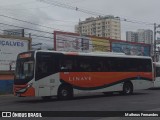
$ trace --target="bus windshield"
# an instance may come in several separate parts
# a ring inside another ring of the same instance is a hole
[[[32,71],[34,71],[33,67],[34,69],[33,64],[34,66],[33,61],[26,61],[22,60],[24,61],[20,60],[17,62],[17,67],[15,76],[17,80],[18,79],[28,79],[32,77],[33,77],[34,72]]]
[[[30,52],[26,53],[28,52],[20,54],[19,54],[17,58],[16,67],[15,76],[14,80],[15,79],[14,83],[17,84],[25,84],[31,80],[33,79],[34,75],[34,61],[33,54]]]

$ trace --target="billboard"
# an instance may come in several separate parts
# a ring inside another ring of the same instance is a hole
[[[55,43],[54,47],[55,45],[55,50],[60,51],[67,51],[78,52],[91,51],[90,43],[91,44],[90,38],[82,36],[80,36],[76,34],[68,34],[58,33],[60,32],[56,33],[56,31],[54,35],[55,40],[54,45]]]
[[[0,36],[0,71],[6,71],[15,70],[15,62],[17,58],[17,55],[21,52],[23,52],[28,51],[30,46],[29,47],[30,43],[29,39],[22,39],[7,37]]]
[[[115,52],[124,53],[128,55],[132,55],[145,56],[150,56],[150,45],[148,44],[140,44],[136,43],[132,44],[134,43],[120,42],[112,42],[111,46],[112,48],[112,52]]]
[[[91,37],[92,44],[93,50],[92,48],[93,53],[95,51],[105,52],[109,52],[110,50],[110,41],[106,39],[95,37]]]
[[[90,36],[80,36],[79,34],[73,33],[69,33],[57,31],[55,31],[54,34],[54,49],[57,51],[62,51],[79,52],[89,52],[98,51],[105,52],[110,51],[110,41],[105,39],[105,38],[94,37]]]

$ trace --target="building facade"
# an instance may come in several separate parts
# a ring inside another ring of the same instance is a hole
[[[146,29],[138,29],[137,32],[129,31],[126,32],[126,41],[135,42],[141,43],[152,44],[153,38],[153,31],[148,29],[144,30]]]
[[[138,36],[137,32],[127,31],[126,34],[126,41],[133,42],[138,42]]]
[[[151,30],[145,30],[144,33],[145,43],[150,44],[152,44],[153,40],[153,31]]]
[[[80,21],[78,25],[75,26],[75,32],[80,34],[83,35],[91,35],[101,37],[105,37],[115,39],[119,39],[120,41],[121,37],[121,28],[120,19],[121,18],[112,16],[108,15],[110,16],[103,16],[105,17],[100,16],[95,18],[93,17],[88,18],[84,21]]]

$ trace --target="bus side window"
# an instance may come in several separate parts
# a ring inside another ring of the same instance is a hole
[[[47,73],[47,66],[45,62],[41,61],[39,61],[37,65],[39,67],[37,69],[39,74],[42,74]]]
[[[73,71],[74,67],[74,59],[72,57],[68,56],[63,56],[65,57],[60,60],[60,66],[59,64],[60,70],[60,71],[64,71],[62,72],[67,71],[65,72],[69,71],[67,72],[72,71]]]
[[[95,68],[97,72],[103,72],[103,67],[101,63],[99,63],[95,65]]]
[[[85,61],[81,62],[79,68],[80,66],[79,70],[80,68],[80,71],[84,71],[89,72],[91,71],[91,67],[89,63],[87,62],[83,62]]]
[[[103,72],[104,71],[103,67],[104,68],[103,62],[101,61],[95,61],[94,63],[93,61],[92,68],[93,73],[94,71],[97,72]]]
[[[67,69],[66,65],[64,64],[60,64],[60,70],[62,70],[62,71]]]
[[[80,56],[76,57],[76,63],[77,61],[76,66],[76,71],[81,72],[91,72],[92,70],[91,66],[92,67],[91,65],[93,60],[91,58],[84,56],[78,57]]]

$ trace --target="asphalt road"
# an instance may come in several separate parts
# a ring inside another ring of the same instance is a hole
[[[52,100],[45,101],[38,97],[35,98],[31,97],[16,97],[12,95],[1,95],[0,98],[0,111],[51,111],[160,111],[160,89],[155,89],[157,90],[143,90],[137,91],[132,95],[127,96],[121,95],[116,93],[112,95],[106,95],[99,93],[89,95],[77,96],[72,100],[63,101],[59,101],[55,98],[51,99]],[[132,120],[137,120],[137,116],[136,118],[128,118],[130,117],[124,118],[116,117],[112,118],[98,117],[83,117],[85,118],[80,117],[76,118],[75,117],[67,118],[69,117],[65,118],[56,117],[51,119],[55,120],[82,120],[107,120],[105,119],[120,120],[118,119],[125,120],[127,119]],[[154,117],[154,119],[152,116],[152,119],[158,120],[160,117],[158,118]],[[150,118],[139,118],[143,120],[149,119]],[[45,118],[48,119],[50,118]]]

